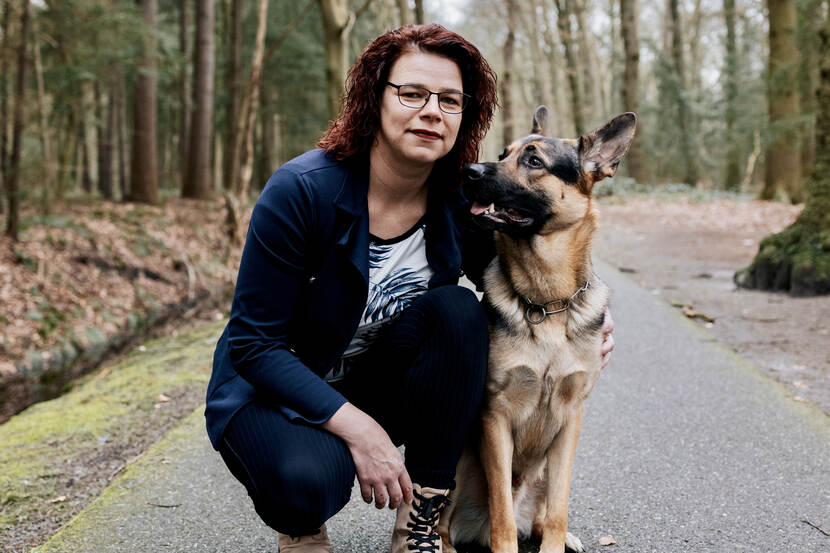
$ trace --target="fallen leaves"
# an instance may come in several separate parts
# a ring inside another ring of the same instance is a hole
[[[67,497],[63,495],[47,500],[46,504],[52,504],[65,502],[67,499]]]
[[[607,535],[609,536],[604,536],[599,539],[599,544],[602,546],[609,546],[614,545],[617,543],[614,538],[613,536]]]
[[[707,323],[707,327],[714,324],[715,318],[708,315],[700,311],[695,310],[693,305],[685,302],[674,300],[670,302],[672,306],[681,309],[684,316],[691,319],[699,319]]]

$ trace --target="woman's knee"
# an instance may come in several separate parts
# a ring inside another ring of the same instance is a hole
[[[457,340],[478,345],[487,341],[488,331],[486,313],[478,298],[472,290],[461,286],[441,286],[424,295],[425,304],[424,309],[429,315],[430,320],[428,324],[442,336],[449,340]]]
[[[353,463],[351,466],[351,478],[344,477],[350,467],[343,467],[343,470],[333,471],[331,460],[311,460],[287,453],[274,460],[269,477],[258,485],[256,497],[252,498],[258,513],[268,525],[281,532],[293,535],[304,535],[312,533],[343,507],[349,500],[354,476]]]

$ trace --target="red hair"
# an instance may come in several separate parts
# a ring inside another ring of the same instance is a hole
[[[374,40],[362,54],[348,73],[343,101],[339,115],[316,144],[337,160],[350,160],[367,156],[380,126],[380,102],[392,66],[403,53],[413,49],[440,55],[454,61],[460,68],[464,91],[471,97],[464,111],[456,142],[450,152],[435,164],[455,176],[466,165],[477,161],[481,142],[489,128],[497,103],[496,75],[476,47],[459,35],[436,24],[424,25],[408,25],[386,33]]]

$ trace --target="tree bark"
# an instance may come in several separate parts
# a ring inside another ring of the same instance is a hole
[[[9,178],[6,188],[8,207],[7,225],[5,230],[6,234],[14,241],[19,240],[19,203],[20,167],[24,121],[26,69],[27,64],[26,55],[29,40],[30,16],[29,0],[21,0],[21,29],[20,44],[18,50],[18,63],[15,93],[15,104],[11,155],[9,165]]]
[[[36,18],[32,23],[33,45],[33,51],[37,96],[37,105],[39,118],[40,136],[43,159],[43,180],[41,194],[41,209],[44,214],[49,213],[49,204],[54,186],[57,166],[52,151],[52,131],[48,122],[45,86],[40,48],[40,40]]]
[[[804,123],[801,129],[801,171],[803,175],[810,175],[813,169],[815,157],[815,118],[817,109],[816,100],[816,94],[819,80],[820,56],[818,49],[818,32],[822,18],[821,2],[816,0],[797,2],[798,20],[798,49],[801,54],[801,65],[799,70],[800,82],[800,110]]]
[[[793,296],[807,296],[830,293],[830,216],[830,18],[825,18],[820,34],[820,78],[817,96],[816,133],[816,158],[812,177],[807,183],[805,207],[795,222],[781,233],[770,235],[764,239],[751,266],[735,274],[735,283],[745,287],[788,291]]]
[[[0,197],[0,213],[5,212],[6,202],[5,188],[8,177],[8,79],[9,74],[8,65],[8,55],[10,18],[11,6],[9,0],[2,0],[0,7],[3,11],[2,20],[2,38],[0,44]]]
[[[242,84],[242,42],[243,0],[231,0],[229,30],[229,51],[225,73],[225,77],[228,89],[228,102],[226,127],[224,135],[224,150],[226,155],[223,161],[223,189],[228,190],[234,190],[238,188],[239,171],[241,160],[241,154],[239,145],[243,139],[241,133],[244,126],[242,109],[244,88]]]
[[[622,90],[622,103],[624,111],[639,112],[639,52],[637,0],[620,0],[621,26],[625,56]],[[643,151],[642,124],[631,146],[627,158],[628,173],[636,181],[642,183],[647,181]]]
[[[599,79],[596,74],[599,63],[595,56],[595,48],[590,38],[585,14],[586,8],[584,0],[569,0],[577,25],[577,43],[579,51],[580,73],[582,77],[583,93],[583,113],[601,114],[603,110]],[[600,115],[602,121],[607,120]]]
[[[502,105],[503,135],[502,142],[507,145],[517,138],[514,131],[513,120],[513,78],[515,67],[514,51],[515,47],[515,33],[517,25],[516,20],[517,16],[516,12],[517,8],[515,0],[505,0],[505,5],[507,12],[507,34],[503,49],[503,60],[504,68],[502,73],[500,97]]]
[[[738,190],[741,182],[740,152],[735,129],[737,117],[738,87],[738,62],[735,12],[735,0],[724,0],[724,13],[726,28],[726,41],[725,45],[726,55],[725,82],[726,158],[726,169],[724,187],[728,190]]]
[[[415,24],[425,24],[425,15],[423,3],[423,0],[415,0]]]
[[[557,21],[560,39],[565,53],[566,63],[566,71],[571,93],[571,108],[576,134],[580,134],[586,132],[584,116],[584,101],[581,80],[579,75],[574,42],[572,35],[569,5],[569,0],[556,0],[558,14]]]
[[[670,0],[669,5],[672,30],[671,37],[672,49],[676,86],[676,97],[678,113],[678,125],[681,136],[681,142],[682,154],[685,161],[685,171],[684,182],[695,187],[699,180],[699,169],[697,159],[698,155],[688,100],[688,91],[683,51],[683,32],[678,7],[678,0]]]
[[[98,157],[98,191],[104,199],[112,200],[114,196],[113,189],[113,139],[114,117],[114,100],[111,89],[108,91],[105,106],[103,101],[99,83],[95,82],[95,93],[96,111],[102,115],[96,118]]]
[[[399,15],[399,21],[401,26],[411,24],[414,22],[414,15],[413,11],[409,7],[408,0],[397,0],[397,4]]]
[[[128,153],[126,145],[127,127],[126,92],[123,74],[119,71],[114,72],[114,84],[112,92],[116,100],[116,133],[118,156],[118,180],[122,199],[128,198],[129,194],[129,179],[127,168],[129,166]]]
[[[335,119],[339,113],[344,84],[349,65],[348,47],[350,35],[356,19],[368,8],[372,0],[365,0],[361,8],[354,12],[348,10],[348,0],[318,0],[323,21],[326,65],[327,93],[330,119]]]
[[[769,15],[768,103],[771,139],[766,150],[766,164],[765,185],[761,194],[761,199],[777,199],[797,203],[803,200],[801,177],[800,153],[798,149],[798,128],[796,120],[800,114],[798,87],[798,77],[799,55],[796,42],[797,22],[795,0],[767,0]]]
[[[544,50],[544,39],[541,33],[542,25],[538,24],[536,12],[540,4],[539,0],[534,0],[521,9],[522,19],[521,23],[524,28],[529,29],[529,34],[531,62],[536,69],[533,73],[532,79],[534,88],[534,96],[533,101],[537,105],[542,104],[547,106],[550,111],[554,111],[550,61]]]
[[[181,178],[182,184],[184,179],[184,166],[187,162],[189,141],[191,110],[191,97],[189,73],[188,69],[191,62],[191,52],[189,36],[189,12],[188,8],[189,0],[180,0],[179,4],[180,10],[180,25],[179,34],[181,54],[183,62],[180,78],[180,98],[181,110],[179,130],[179,162],[181,169]]]
[[[259,102],[261,77],[263,67],[264,45],[267,21],[268,0],[259,0],[258,13],[258,22],[254,50],[251,63],[251,72],[247,92],[241,113],[244,118],[244,125],[241,135],[244,140],[244,149],[242,153],[242,164],[236,190],[238,198],[245,199],[248,193],[253,172],[254,158],[254,126],[256,119]]]
[[[158,203],[157,150],[156,146],[157,88],[155,73],[155,40],[152,36],[156,23],[157,5],[155,0],[137,0],[141,7],[147,31],[145,38],[142,61],[139,66],[137,80],[135,88],[133,130],[133,151],[131,162],[131,180],[129,200],[135,202]]]
[[[204,0],[197,3],[196,18],[196,46],[194,50],[194,75],[193,88],[195,108],[191,124],[191,134],[187,167],[182,196],[188,198],[209,198],[212,192],[210,150],[211,146],[212,124],[213,89],[215,55],[214,50],[214,0]]]
[[[549,77],[552,83],[553,109],[555,116],[551,118],[551,131],[554,136],[564,137],[577,134],[569,128],[570,118],[566,118],[564,114],[568,111],[565,87],[559,84],[564,82],[561,57],[559,53],[559,42],[556,38],[554,32],[556,22],[551,19],[549,7],[549,0],[540,0],[543,21],[545,22],[543,35],[548,48]]]

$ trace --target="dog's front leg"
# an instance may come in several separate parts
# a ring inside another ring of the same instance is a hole
[[[542,525],[542,542],[540,548],[540,553],[564,553],[568,522],[568,511],[569,489],[574,456],[580,433],[583,413],[582,405],[574,408],[564,425],[556,437],[547,455],[547,509]]]
[[[493,553],[518,553],[517,530],[514,515],[512,489],[512,466],[513,442],[508,419],[489,413],[483,416],[483,425],[481,458],[488,485],[489,503],[491,549]]]

